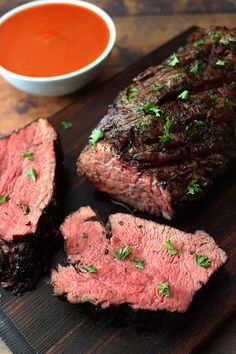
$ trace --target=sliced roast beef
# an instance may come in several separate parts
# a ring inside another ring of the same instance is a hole
[[[124,303],[128,303],[133,309],[160,310],[176,311],[181,312],[186,311],[195,293],[226,260],[226,253],[219,248],[211,237],[203,231],[196,231],[193,235],[173,228],[126,214],[118,213],[110,216],[108,226],[103,226],[95,212],[89,207],[83,207],[67,218],[61,228],[65,241],[70,266],[59,266],[57,271],[53,271],[51,280],[55,295],[60,296],[65,296],[69,302],[74,303],[90,302],[103,308]]]
[[[135,208],[156,215],[162,213],[164,217],[170,219],[174,216],[176,207],[200,199],[218,176],[222,174],[231,167],[235,166],[236,158],[235,120],[236,114],[236,28],[230,30],[224,27],[218,27],[207,30],[199,30],[190,37],[186,46],[173,55],[162,65],[151,67],[134,79],[131,85],[120,93],[106,115],[93,132],[90,138],[90,143],[81,154],[78,160],[78,172],[89,179],[99,189],[108,193],[114,198],[129,204]]]
[[[57,188],[60,176],[61,168],[57,163],[61,158],[60,148],[57,133],[46,119],[39,119],[31,124],[0,140],[0,216],[1,220],[0,227],[0,281],[2,286],[11,288],[15,294],[33,288],[41,274],[47,269],[51,255],[55,230],[59,213]]]

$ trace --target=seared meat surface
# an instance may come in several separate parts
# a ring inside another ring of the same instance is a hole
[[[201,198],[216,178],[236,163],[236,152],[235,122],[236,118],[236,29],[230,30],[224,27],[217,27],[206,30],[200,29],[190,37],[186,46],[180,49],[161,65],[149,68],[134,79],[131,85],[120,93],[106,115],[96,128],[103,136],[85,148],[78,160],[78,172],[88,178],[99,189],[108,193],[113,197],[129,204],[137,209],[157,215],[161,212],[167,218],[171,219],[174,215],[176,206]]]

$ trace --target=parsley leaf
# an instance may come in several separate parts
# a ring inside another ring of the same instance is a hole
[[[189,92],[190,91],[186,90],[184,91],[178,95],[178,99],[185,100],[185,101],[189,100]]]
[[[165,86],[162,84],[154,84],[153,86],[155,91],[159,91]]]
[[[196,65],[192,65],[189,69],[189,73],[190,72],[194,74],[198,73],[199,68],[197,64]]]
[[[202,267],[206,268],[210,266],[211,265],[211,261],[207,256],[201,255],[196,255],[196,260],[199,266],[200,265]]]
[[[219,31],[215,32],[209,32],[208,35],[213,41],[217,42],[221,39],[222,33]]]
[[[125,100],[129,101],[131,99],[135,97],[135,95],[138,91],[138,89],[132,85],[128,88],[128,93],[125,97],[124,95]]]
[[[218,59],[215,63],[215,65],[220,66],[225,66],[225,60]]]
[[[28,175],[29,179],[30,179],[35,182],[36,182],[37,178],[37,174],[35,169],[34,168],[30,168],[28,172]]]
[[[200,46],[205,44],[205,40],[202,38],[201,38],[197,40],[196,39],[195,44],[196,46]]]
[[[61,121],[61,125],[63,129],[64,128],[66,130],[72,127],[73,126],[71,122],[67,121]]]
[[[134,257],[131,261],[135,263],[136,263],[136,268],[140,269],[144,269],[145,268],[144,264],[144,260],[139,260],[135,258]]]
[[[150,114],[154,116],[156,118],[160,117],[160,113],[163,113],[160,107],[153,105],[155,104],[151,101],[148,101],[146,104],[137,106],[137,110],[139,111],[143,111],[146,114]]]
[[[188,184],[187,190],[187,194],[191,194],[194,195],[194,194],[199,192],[203,190],[201,188],[199,184],[198,182],[197,184],[197,180],[191,180]]]
[[[175,53],[171,56],[171,60],[169,64],[170,66],[175,67],[179,62],[180,64],[180,62]]]
[[[6,193],[0,196],[0,205],[1,205],[7,201],[8,199],[8,194]]]
[[[164,245],[165,248],[168,249],[169,253],[172,255],[177,255],[179,251],[178,250],[172,243],[170,240],[166,240],[165,244]]]
[[[98,129],[94,129],[91,134],[89,138],[89,141],[90,145],[94,148],[96,148],[98,141],[100,141],[104,136],[104,132]]]
[[[131,252],[132,254],[132,248],[128,247],[130,246],[126,246],[123,248],[121,248],[117,251],[115,251],[115,254],[118,259],[123,261]]]
[[[195,125],[198,126],[204,126],[205,124],[205,122],[201,120],[194,120]]]
[[[164,142],[168,142],[171,138],[170,130],[171,126],[171,122],[168,116],[166,119],[166,121],[164,125],[164,133],[160,138],[161,142],[166,143]]]
[[[86,267],[83,268],[88,272],[90,273],[94,273],[98,270],[97,269],[94,265],[90,265]]]
[[[171,295],[171,291],[169,286],[168,283],[160,283],[156,285],[158,286],[157,287],[161,295],[165,296],[166,297],[170,297]]]
[[[26,152],[22,152],[22,156],[26,158],[31,161],[33,161],[33,153],[28,151],[24,151]]]
[[[143,119],[139,120],[138,123],[139,127],[141,127],[141,128],[145,126],[146,125],[146,121]]]

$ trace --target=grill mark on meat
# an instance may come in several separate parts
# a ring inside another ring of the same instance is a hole
[[[162,65],[149,68],[133,80],[132,84],[138,89],[129,101],[123,98],[129,93],[130,87],[120,92],[115,101],[96,128],[105,132],[105,138],[97,144],[98,153],[94,151],[90,153],[91,148],[87,146],[81,154],[78,160],[78,172],[88,178],[98,188],[109,193],[112,197],[129,204],[137,209],[157,215],[161,211],[168,219],[173,217],[175,204],[181,204],[201,198],[216,178],[234,165],[236,161],[236,87],[231,87],[231,83],[236,81],[236,40],[227,46],[224,41],[230,36],[236,39],[236,28],[230,30],[225,27],[216,27],[208,30],[200,30],[190,37],[186,46],[176,53],[180,63],[174,67],[169,67],[170,59],[166,60]],[[144,189],[150,189],[150,179],[156,180],[161,187],[160,192],[166,194],[170,203],[168,208],[163,205],[157,201],[143,200],[142,194]],[[151,102],[162,110],[159,117],[154,117],[149,113],[136,108],[145,104]],[[187,194],[187,188],[189,181],[197,179],[203,192],[193,195]],[[170,131],[171,137],[168,142],[162,143],[160,139],[164,132],[164,126],[167,116],[171,123]],[[126,182],[129,173],[125,169],[130,166],[130,176],[131,184],[137,184],[137,191],[132,197],[129,193],[130,188]],[[179,100],[178,95],[185,90],[189,90],[189,100]],[[221,38],[214,40],[208,32],[221,32]],[[143,183],[143,187],[139,190],[138,182],[148,175],[149,180]],[[197,63],[200,71],[195,74],[188,71]],[[199,46],[194,44],[199,38],[203,38],[205,43]],[[164,86],[158,91],[154,90],[153,85],[158,83]],[[202,126],[197,126],[195,120],[204,122]],[[215,64],[219,60],[223,61],[223,65],[219,66]],[[138,123],[143,119],[141,127]],[[99,144],[104,146],[99,150]],[[96,168],[96,173],[90,170]],[[110,150],[114,151],[111,157]],[[148,207],[149,202],[154,203]],[[107,161],[111,158],[110,165]],[[102,162],[106,167],[102,167]]]
[[[186,311],[196,291],[200,289],[202,284],[206,283],[213,272],[226,261],[226,255],[215,243],[213,239],[203,231],[197,231],[193,234],[188,234],[165,225],[158,224],[126,214],[114,214],[109,217],[112,235],[111,240],[107,240],[105,235],[106,229],[93,221],[88,222],[85,217],[94,212],[90,207],[82,207],[76,212],[67,217],[61,229],[66,242],[66,249],[71,265],[65,267],[59,266],[57,271],[53,271],[51,281],[55,295],[66,297],[68,301],[74,303],[91,302],[104,308],[113,305],[118,305],[126,302],[135,309],[178,311],[182,312]],[[114,252],[126,246],[132,247],[132,253],[122,261],[115,256]],[[200,254],[209,257],[212,264],[207,268],[200,267],[195,260],[195,256]],[[158,291],[157,283],[169,283],[171,291],[171,297],[165,297]],[[79,236],[86,226],[94,236],[92,243],[86,242]],[[170,240],[178,250],[178,255],[172,256],[164,246],[166,240]],[[92,264],[98,269],[95,273],[89,273],[83,270],[82,266]],[[134,258],[144,260],[144,269],[136,268],[135,263],[130,261]],[[81,267],[77,267],[77,263],[73,256],[76,249],[80,254]],[[104,245],[109,252],[105,258],[104,251]]]

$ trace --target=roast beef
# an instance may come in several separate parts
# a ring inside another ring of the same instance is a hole
[[[61,158],[60,148],[57,133],[46,119],[39,119],[26,127],[0,140],[0,216],[1,220],[0,227],[0,281],[3,287],[10,287],[15,294],[34,288],[39,277],[48,267],[52,249],[56,225],[58,221],[59,209],[58,194],[56,189],[59,181],[62,177],[60,163],[56,164]]]
[[[74,303],[90,302],[103,308],[124,303],[128,303],[133,309],[163,310],[182,312],[186,311],[196,291],[207,282],[212,273],[226,261],[226,253],[218,247],[212,238],[205,231],[197,231],[192,235],[167,226],[159,224],[126,214],[118,213],[110,216],[108,226],[103,225],[94,211],[89,207],[82,207],[67,218],[61,228],[66,244],[66,249],[70,266],[59,266],[57,270],[53,271],[51,280],[55,295],[60,296],[65,296],[69,302]]]
[[[179,207],[201,198],[219,175],[235,165],[236,155],[235,121],[236,115],[236,28],[230,30],[224,27],[217,27],[206,30],[200,29],[190,37],[186,46],[180,49],[161,65],[149,68],[134,79],[131,85],[120,93],[106,115],[93,132],[90,141],[78,159],[78,172],[89,179],[97,188],[110,194],[113,198],[129,204],[135,208],[156,215],[162,213],[164,217],[171,219]]]

